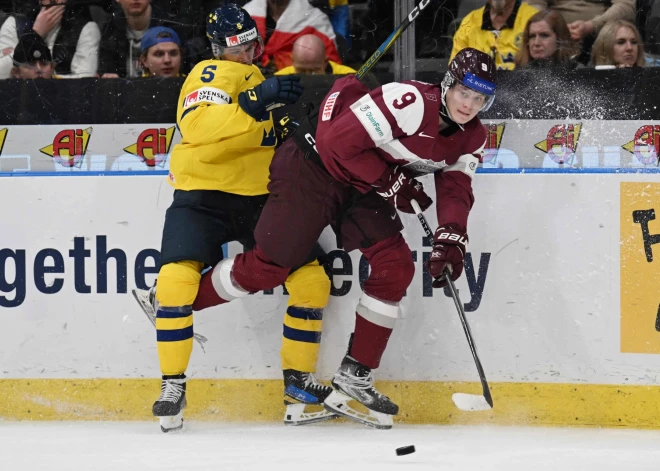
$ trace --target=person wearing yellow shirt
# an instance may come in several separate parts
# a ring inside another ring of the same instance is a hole
[[[292,65],[284,68],[276,72],[275,75],[287,75],[291,74],[306,75],[335,75],[356,74],[355,70],[347,66],[339,64],[327,58],[325,45],[319,37],[311,34],[300,36],[294,43],[292,53]]]
[[[539,10],[519,0],[489,0],[485,6],[471,12],[464,18],[454,36],[450,62],[458,52],[467,47],[474,48],[491,55],[499,70],[511,70],[515,68],[515,57],[522,44],[523,33],[528,20]]]
[[[297,101],[304,90],[297,76],[273,77],[266,80],[253,62],[263,52],[263,44],[254,21],[246,11],[232,3],[212,10],[205,23],[215,59],[198,63],[184,82],[178,102],[177,125],[182,137],[181,143],[173,149],[168,180],[175,189],[172,203],[166,213],[163,231],[158,282],[151,290],[134,290],[134,294],[144,311],[156,322],[158,352],[162,376],[161,393],[152,409],[153,415],[159,418],[162,432],[177,430],[183,427],[183,410],[186,405],[186,375],[193,344],[193,312],[215,305],[216,291],[200,279],[204,267],[215,267],[223,258],[222,245],[231,241],[239,241],[247,250],[254,245],[253,232],[268,195],[269,168],[278,139],[278,123],[273,122],[271,110]],[[332,389],[313,378],[321,333],[322,311],[329,299],[330,282],[322,266],[311,255],[306,264],[289,274],[285,285],[290,295],[284,322],[284,335],[281,353],[285,388],[285,402],[294,408],[285,415],[285,422],[296,424],[333,418],[331,413],[304,414],[305,404],[322,404]]]

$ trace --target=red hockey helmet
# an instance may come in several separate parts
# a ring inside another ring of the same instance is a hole
[[[491,107],[495,99],[496,81],[496,67],[492,58],[487,54],[473,48],[465,48],[458,52],[451,62],[442,82],[442,91],[443,103],[447,90],[459,82],[466,87],[487,96],[487,98],[481,111],[485,111]]]

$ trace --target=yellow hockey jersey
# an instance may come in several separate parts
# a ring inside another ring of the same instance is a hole
[[[490,13],[490,7],[488,3],[483,7],[472,11],[464,18],[454,36],[450,62],[460,50],[470,46],[491,55],[495,62],[498,69],[511,70],[515,68],[515,56],[521,46],[524,29],[528,21],[539,10],[518,0],[511,15],[501,30],[495,30],[491,22]]]
[[[264,77],[256,66],[221,60],[209,60],[198,63],[184,82],[179,98],[177,117],[177,124],[182,137],[182,142],[173,148],[170,165],[169,182],[174,188],[184,190],[217,190],[247,196],[266,194],[269,177],[269,166],[273,156],[276,143],[276,137],[271,114],[265,121],[257,121],[242,110],[238,104],[238,94],[263,82]]]

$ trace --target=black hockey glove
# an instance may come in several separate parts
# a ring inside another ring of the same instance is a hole
[[[280,146],[298,127],[300,123],[291,119],[289,115],[285,115],[279,118],[273,117],[274,123],[274,127],[277,138],[276,148]]]
[[[258,120],[262,120],[267,112],[282,106],[295,103],[300,97],[304,90],[299,77],[294,75],[286,75],[269,78],[258,85],[239,94],[238,99],[239,106],[249,115]]]
[[[377,193],[384,198],[398,210],[407,213],[414,214],[415,212],[411,204],[411,200],[416,200],[420,206],[422,211],[426,210],[433,202],[431,198],[424,192],[422,184],[398,166],[390,166],[383,174],[378,181],[373,184]]]
[[[433,246],[433,250],[427,262],[427,268],[430,274],[433,278],[432,286],[435,288],[441,288],[448,285],[444,275],[444,268],[448,265],[452,274],[451,279],[454,281],[459,278],[462,273],[464,265],[464,258],[468,242],[468,237],[465,231],[460,230],[456,224],[448,224],[438,228],[435,232]]]

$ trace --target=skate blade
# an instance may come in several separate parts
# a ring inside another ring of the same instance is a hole
[[[479,395],[462,393],[454,393],[452,396],[452,400],[458,409],[465,411],[480,411],[491,410],[492,406],[488,403],[483,395]]]
[[[132,293],[135,299],[144,313],[148,318],[154,327],[156,326],[156,314],[153,309],[153,308],[149,302],[149,291],[138,289],[133,289]]]
[[[183,410],[174,416],[167,416],[159,417],[160,426],[163,433],[174,432],[183,429]]]
[[[133,289],[132,294],[142,310],[154,327],[156,327],[156,314],[153,309],[153,307],[149,301],[149,291],[140,289]],[[205,352],[204,345],[208,340],[205,336],[194,332],[194,338],[202,348]]]
[[[327,410],[323,409],[320,411],[314,411],[304,412],[307,404],[301,403],[296,404],[287,404],[284,419],[284,424],[293,426],[306,425],[325,421],[337,418],[337,415]]]
[[[334,390],[326,399],[324,403],[325,410],[346,418],[374,428],[384,430],[391,429],[393,425],[393,416],[391,415],[369,410],[368,414],[363,413],[350,407],[347,403],[353,399],[347,395],[336,390]]]

